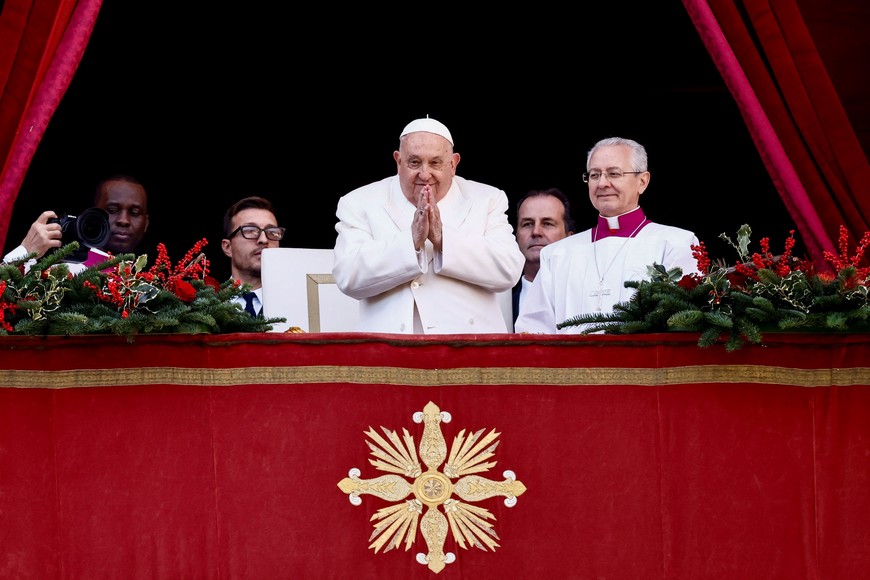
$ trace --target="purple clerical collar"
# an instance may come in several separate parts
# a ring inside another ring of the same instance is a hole
[[[619,216],[609,217],[598,216],[598,220],[594,234],[593,240],[598,240],[612,236],[629,238],[635,236],[648,222],[645,215],[640,207]]]

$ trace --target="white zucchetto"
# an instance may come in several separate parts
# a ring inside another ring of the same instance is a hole
[[[441,136],[450,142],[452,147],[454,144],[451,134],[447,127],[443,123],[428,117],[417,119],[411,122],[405,127],[400,136],[400,139],[409,133],[420,132],[429,132]]]

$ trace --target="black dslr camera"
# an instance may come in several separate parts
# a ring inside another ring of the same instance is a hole
[[[50,219],[48,223],[57,223],[61,225],[62,231],[62,246],[77,240],[80,246],[63,261],[72,262],[83,262],[87,259],[90,248],[103,248],[109,239],[110,233],[109,217],[107,212],[100,208],[93,207],[85,210],[77,216],[65,214],[58,218]]]

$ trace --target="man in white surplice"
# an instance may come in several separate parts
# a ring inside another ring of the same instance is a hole
[[[537,333],[581,333],[585,326],[569,326],[558,330],[556,325],[581,314],[610,313],[616,303],[627,302],[636,290],[624,287],[624,281],[648,279],[648,266],[657,263],[668,269],[680,267],[684,274],[698,273],[691,246],[700,243],[695,234],[688,230],[649,221],[639,206],[639,198],[650,182],[646,149],[634,140],[615,137],[601,140],[589,150],[583,180],[588,184],[590,200],[599,213],[596,226],[548,245],[540,252],[540,269],[519,312],[515,325],[516,332]]]

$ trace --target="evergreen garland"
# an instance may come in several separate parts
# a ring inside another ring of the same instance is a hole
[[[173,267],[162,244],[158,245],[158,255],[154,264],[147,269],[147,255],[126,254],[112,257],[73,275],[64,259],[79,248],[78,242],[72,242],[46,255],[27,268],[26,263],[38,257],[31,255],[9,264],[0,264],[0,335],[68,335],[113,334],[131,337],[136,335],[161,333],[208,334],[270,331],[274,323],[285,322],[284,318],[254,318],[232,299],[251,289],[246,285],[240,285],[231,279],[219,283],[208,275],[209,260],[199,251],[208,243],[203,239],[194,246],[178,264]]]
[[[584,325],[583,333],[635,334],[679,331],[700,333],[698,346],[708,347],[724,339],[726,350],[733,351],[748,343],[762,344],[763,332],[870,332],[870,267],[859,267],[870,244],[870,232],[865,233],[852,256],[848,250],[848,231],[840,227],[839,256],[825,251],[825,259],[834,272],[820,271],[813,264],[790,255],[794,245],[793,230],[781,255],[775,256],[770,252],[768,238],[761,239],[761,252],[749,254],[751,228],[744,224],[739,230],[736,244],[725,233],[719,236],[737,250],[740,261],[733,267],[711,263],[703,243],[692,248],[701,274],[683,275],[679,267],[667,271],[660,263],[649,266],[647,280],[625,282],[624,287],[636,289],[629,301],[614,305],[613,312],[575,316],[557,325],[558,329]]]

